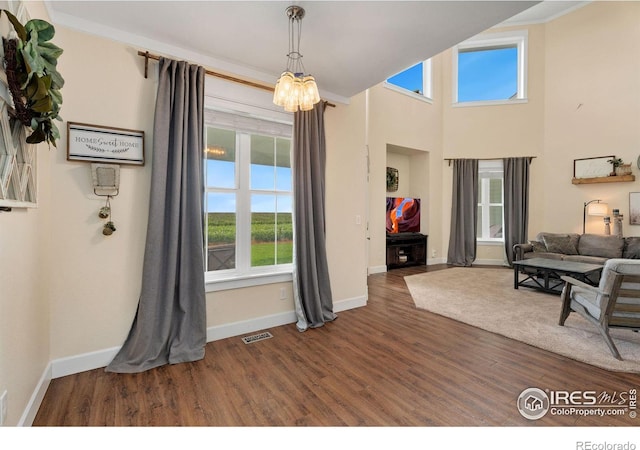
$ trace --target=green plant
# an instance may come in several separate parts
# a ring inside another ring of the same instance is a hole
[[[49,41],[55,36],[55,28],[48,22],[38,19],[29,20],[24,26],[13,14],[6,10],[0,10],[0,15],[4,12],[13,26],[18,39],[9,39],[3,38],[4,56],[8,87],[13,99],[14,107],[10,111],[10,116],[33,130],[26,140],[28,143],[35,144],[45,141],[56,146],[56,141],[60,136],[59,131],[53,120],[62,120],[59,115],[62,99],[60,90],[64,84],[64,79],[57,70],[57,60],[64,50]]]
[[[624,164],[622,159],[620,158],[614,158],[616,157],[606,161],[612,163],[614,168],[616,168],[623,164]]]
[[[108,221],[103,227],[102,233],[107,236],[113,234],[116,230],[116,228],[113,222],[112,221]]]

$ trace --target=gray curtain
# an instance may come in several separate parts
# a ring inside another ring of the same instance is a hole
[[[477,243],[476,244],[477,228],[478,188],[478,159],[458,159],[453,161],[453,185],[450,235],[447,264],[458,266],[471,266],[476,257]]]
[[[337,317],[334,313],[326,250],[325,221],[325,176],[326,156],[324,118],[325,102],[320,102],[310,111],[299,111],[294,114],[293,148],[294,204],[294,235],[293,288],[297,319],[296,327],[301,331],[322,326],[325,322],[333,320]]]
[[[513,263],[513,245],[521,243],[526,243],[528,238],[529,193],[529,169],[531,158],[527,157],[503,158],[504,172],[504,211],[505,231],[504,235],[505,245],[505,249],[509,265]]]
[[[162,58],[159,64],[159,77],[154,126],[150,202],[141,292],[137,311],[130,332],[120,351],[108,366],[106,371],[128,373],[139,372],[163,365],[199,360],[204,357],[206,338],[206,321],[204,280],[203,189],[203,143],[204,68]]]

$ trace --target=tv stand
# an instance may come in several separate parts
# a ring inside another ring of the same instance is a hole
[[[427,240],[428,236],[420,233],[398,233],[396,234],[387,234],[386,241],[386,264],[388,269],[417,265],[426,265],[427,245]]]

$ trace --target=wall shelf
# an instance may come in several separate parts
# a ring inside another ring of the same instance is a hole
[[[572,184],[588,184],[599,183],[622,182],[631,182],[635,181],[635,175],[623,175],[603,177],[591,178],[572,178]]]

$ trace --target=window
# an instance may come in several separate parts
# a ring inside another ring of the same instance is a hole
[[[207,111],[206,120],[205,181],[206,185],[205,206],[207,281],[212,281],[254,277],[277,273],[291,272],[293,241],[292,210],[293,196],[293,185],[291,163],[291,125],[278,123],[220,112]]]
[[[526,32],[493,34],[487,37],[471,39],[453,48],[453,102],[459,104],[500,104],[526,101],[526,50],[527,36]]]
[[[403,93],[412,93],[428,99],[432,99],[431,58],[413,66],[387,79],[385,85],[386,86]]]
[[[501,160],[492,160],[490,161],[479,161],[478,178],[478,205],[477,240],[491,242],[503,242],[504,217],[503,213],[504,209],[503,182],[503,164]]]

